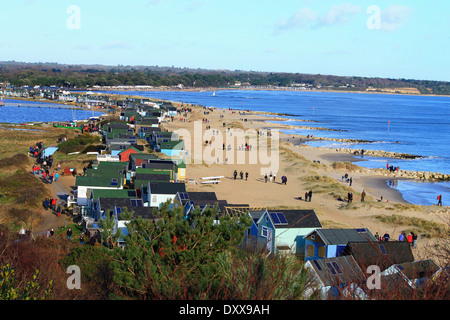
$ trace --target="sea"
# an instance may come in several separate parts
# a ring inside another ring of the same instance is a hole
[[[316,137],[347,139],[355,139],[362,142],[346,143],[335,141],[317,141],[307,142],[310,146],[334,149],[343,147],[353,149],[380,150],[411,154],[421,156],[410,160],[370,157],[355,157],[357,165],[369,168],[385,168],[388,163],[406,170],[437,172],[450,174],[450,97],[436,96],[424,96],[338,92],[259,90],[219,90],[209,91],[106,91],[109,93],[139,96],[219,108],[245,110],[282,114],[283,123],[299,127],[281,131],[289,134],[312,135]],[[443,204],[450,203],[450,182],[426,182],[407,180],[392,181],[387,180],[386,185],[399,191],[408,203],[423,205],[432,205],[437,203],[436,198],[440,193],[443,197]],[[305,129],[301,127],[325,128],[327,130]]]
[[[5,106],[0,106],[0,123],[10,123],[17,124],[35,122],[61,122],[79,120],[85,120],[91,117],[97,117],[103,115],[103,112],[93,112],[90,110],[84,109],[70,109],[67,105],[34,101],[17,100],[5,98],[4,100]]]

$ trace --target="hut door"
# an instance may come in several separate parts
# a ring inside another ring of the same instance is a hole
[[[268,251],[271,252],[272,252],[272,230],[273,229],[269,228],[267,230],[267,244],[266,246]]]

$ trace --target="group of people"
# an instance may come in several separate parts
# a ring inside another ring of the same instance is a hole
[[[58,204],[56,198],[46,198],[43,203],[43,206],[45,210],[47,210],[51,209],[57,216],[58,217],[61,215],[64,210],[64,208],[62,204]]]
[[[32,157],[39,158],[40,155],[44,146],[43,142],[37,142],[33,148],[31,145],[30,150],[30,152],[29,152]]]
[[[312,196],[312,190],[309,190],[309,192],[305,192],[305,202],[311,202]]]
[[[27,228],[28,229],[24,229],[23,227],[21,227],[18,233],[19,239],[26,240],[32,239],[31,238],[31,230]]]
[[[53,171],[50,173],[49,169],[44,169],[42,168],[38,165],[33,165],[32,169],[33,173],[33,175],[42,175],[42,179],[44,183],[48,183],[51,184],[55,181],[56,182],[57,181],[59,177],[59,173],[54,171]]]
[[[392,166],[394,165],[389,165],[389,163],[387,163],[386,166],[387,170],[389,170],[391,172],[398,171],[399,169],[398,165],[397,167]]]
[[[350,184],[348,185],[351,186],[353,181],[352,177],[349,177],[348,173],[346,173],[342,176],[341,180],[346,182]]]
[[[236,169],[233,173],[234,180],[238,179],[237,178],[237,176],[238,174]],[[244,172],[242,171],[240,171],[239,175],[241,180],[243,180],[244,176]],[[249,173],[247,172],[245,172],[245,180],[248,180]]]
[[[398,241],[405,241],[409,243],[413,248],[416,248],[417,246],[417,242],[418,236],[414,232],[410,232],[407,236],[404,231],[402,232],[401,232],[399,236]],[[381,238],[380,236],[377,231],[375,235],[374,235],[377,240],[381,242],[386,242],[390,241],[390,235],[387,231]]]
[[[272,182],[275,182],[276,178],[276,172],[273,172],[271,171],[268,176],[267,172],[264,177],[265,184],[266,183],[269,181]],[[281,178],[281,184],[287,185],[287,177],[283,175]]]

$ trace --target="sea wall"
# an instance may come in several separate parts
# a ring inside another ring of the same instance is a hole
[[[384,176],[387,176],[395,178],[405,178],[417,180],[438,181],[450,181],[450,175],[437,172],[414,171],[400,170],[391,172],[386,169],[375,169]]]
[[[404,153],[392,152],[380,150],[364,150],[364,155],[376,157],[398,158],[401,159],[413,159],[420,158],[423,156]],[[335,150],[339,152],[344,152],[353,154],[358,155],[362,155],[362,151],[360,149],[354,150],[356,149],[342,148],[336,148]]]

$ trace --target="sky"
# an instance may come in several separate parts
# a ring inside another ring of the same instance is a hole
[[[0,0],[3,31],[0,37],[0,61],[55,62],[66,64],[137,65],[275,72],[285,72],[332,75],[450,81],[450,65],[448,55],[450,51],[450,0],[417,1],[375,0],[334,1],[328,0],[240,0],[94,0]]]

